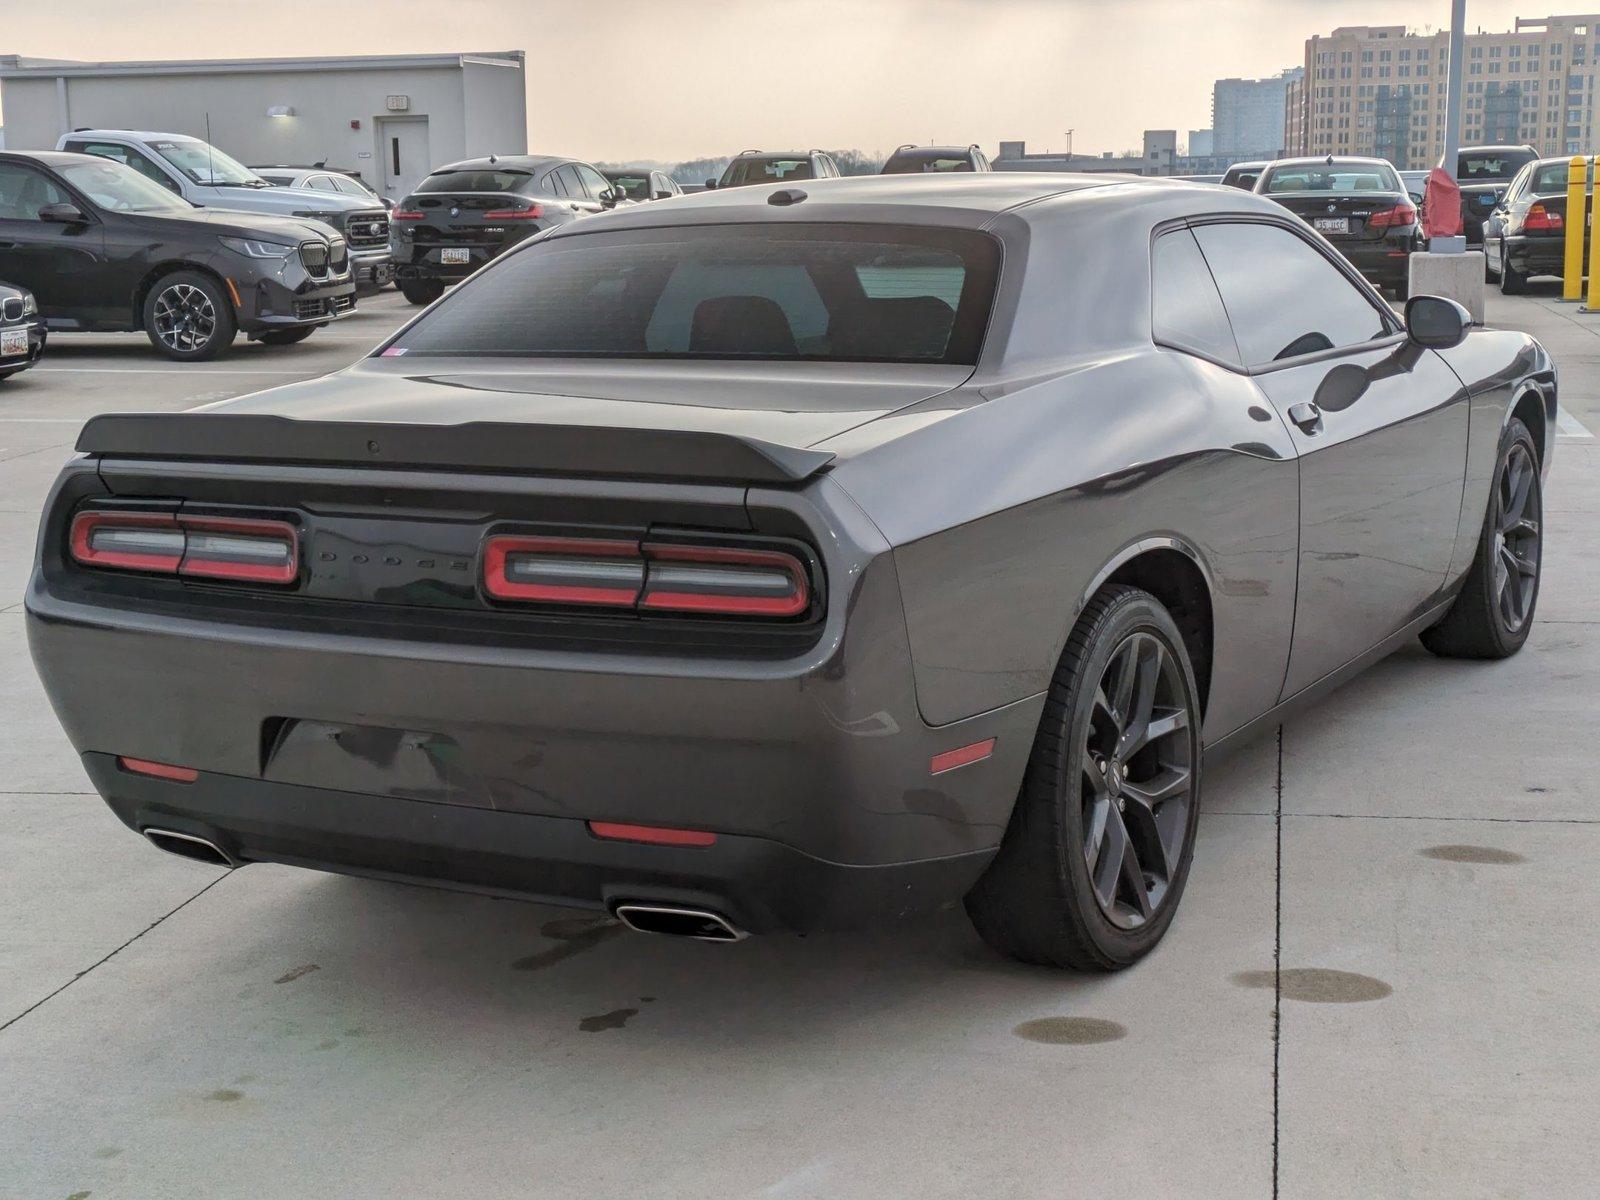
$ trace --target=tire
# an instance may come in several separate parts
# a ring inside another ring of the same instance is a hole
[[[257,340],[267,345],[280,346],[296,344],[305,340],[321,326],[312,325],[285,329],[273,330],[260,334]]]
[[[1089,971],[1119,970],[1139,960],[1158,943],[1173,919],[1191,864],[1200,793],[1199,694],[1182,636],[1165,608],[1150,593],[1112,584],[1089,602],[1068,641],[1050,687],[1022,789],[997,856],[966,898],[966,908],[980,936],[998,952],[1022,961]],[[1140,702],[1166,728],[1153,739],[1137,742]],[[1159,793],[1167,797],[1147,806],[1138,798]]]
[[[229,298],[217,279],[199,272],[179,270],[158,278],[145,296],[142,313],[144,329],[153,346],[168,358],[178,361],[203,361],[216,358],[233,343],[237,332],[237,319]]]
[[[411,304],[421,306],[429,304],[439,298],[444,292],[444,284],[436,279],[408,279],[400,282],[399,287],[405,297]]]
[[[1527,292],[1527,276],[1514,268],[1507,253],[1503,239],[1500,246],[1501,263],[1500,274],[1500,289],[1503,295],[1521,295]]]
[[[1394,296],[1397,301],[1406,301],[1409,297],[1409,280],[1403,280],[1393,284],[1392,289]]]
[[[1420,635],[1423,645],[1437,656],[1458,658],[1501,659],[1516,653],[1524,644],[1532,626],[1538,593],[1542,550],[1542,483],[1537,452],[1530,432],[1521,421],[1513,417],[1502,434],[1485,518],[1474,559],[1460,593],[1443,619]]]

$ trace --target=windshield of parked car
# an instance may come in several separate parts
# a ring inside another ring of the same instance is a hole
[[[1336,163],[1332,165],[1297,166],[1271,169],[1261,189],[1264,194],[1282,194],[1312,192],[1339,193],[1379,192],[1396,193],[1404,191],[1397,175],[1387,164],[1350,165]]]
[[[893,155],[882,170],[886,174],[953,172],[972,172],[974,168],[970,155],[946,155],[923,153],[908,153]]]
[[[112,160],[72,162],[56,168],[62,178],[100,207],[111,211],[141,213],[176,212],[187,213],[193,211],[193,205],[131,168]]]
[[[151,142],[151,147],[164,159],[179,170],[193,183],[204,186],[239,187],[264,187],[271,186],[249,169],[219,150],[203,141],[188,139],[165,139]]]
[[[1493,152],[1463,152],[1458,158],[1457,182],[1464,184],[1510,180],[1525,165],[1535,157],[1530,151],[1497,151]]]
[[[725,187],[814,178],[814,172],[809,158],[768,158],[742,157],[731,161],[718,185]]]
[[[528,185],[533,177],[529,171],[504,169],[483,169],[479,170],[445,170],[428,175],[415,190],[420,193],[457,192],[516,192]]]
[[[648,200],[652,198],[649,174],[644,173],[606,172],[605,176],[613,186],[620,188],[629,200]]]
[[[1561,161],[1540,166],[1533,171],[1529,186],[1529,190],[1537,194],[1560,194],[1566,191],[1569,181],[1569,161]]]
[[[899,226],[815,224],[753,224],[602,232],[544,239],[506,257],[427,313],[383,353],[470,356],[975,363],[995,290],[1000,255],[994,239],[975,231]]]

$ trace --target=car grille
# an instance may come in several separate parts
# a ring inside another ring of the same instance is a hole
[[[300,300],[295,303],[295,317],[299,320],[308,320],[335,315],[352,310],[355,303],[354,296],[349,294],[335,297],[322,297]]]
[[[302,264],[309,273],[315,276],[322,276],[328,274],[329,248],[327,244],[322,242],[305,242],[300,245],[299,253]]]
[[[345,219],[345,233],[350,247],[356,249],[380,248],[387,245],[389,230],[388,215],[381,211],[351,213]]]
[[[7,297],[3,303],[3,318],[8,321],[18,320],[23,316],[24,302],[21,297]]]
[[[348,248],[346,242],[341,238],[336,238],[330,243],[328,251],[328,263],[331,273],[337,275],[345,273],[348,268]]]

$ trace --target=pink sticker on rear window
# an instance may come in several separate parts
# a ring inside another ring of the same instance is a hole
[[[406,349],[399,347],[390,347],[381,352],[380,356],[385,357],[401,356],[406,353]]]

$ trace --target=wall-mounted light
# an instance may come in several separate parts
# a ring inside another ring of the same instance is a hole
[[[295,116],[295,111],[292,106],[284,105],[277,105],[267,108],[267,116],[271,118],[286,118]]]

